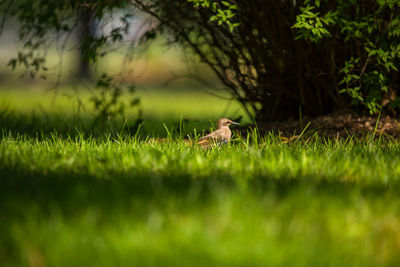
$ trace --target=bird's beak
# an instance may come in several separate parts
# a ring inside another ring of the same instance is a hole
[[[231,124],[236,125],[241,125],[239,123],[232,121],[231,120]]]

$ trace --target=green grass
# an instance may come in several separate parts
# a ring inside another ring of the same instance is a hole
[[[52,122],[42,113],[32,115],[14,107],[0,122],[2,130],[0,145],[0,266],[335,266],[398,266],[400,262],[400,142],[384,139],[379,141],[349,139],[327,140],[314,137],[307,141],[305,137],[285,145],[273,132],[263,136],[253,133],[248,138],[235,136],[233,142],[228,146],[205,151],[182,140],[177,131],[162,142],[148,135],[134,134],[117,129],[113,132],[106,130],[93,134],[81,129],[56,133],[51,127],[44,131],[39,130],[48,123],[59,128],[70,119]],[[189,119],[200,118],[201,108],[197,112],[195,103]],[[32,121],[23,127],[33,116],[42,121],[36,129]],[[163,119],[151,123],[162,125]],[[177,106],[171,105],[171,115]],[[209,124],[207,119],[202,121],[203,125]],[[168,109],[159,113],[168,114]]]
[[[118,133],[129,130],[131,134],[135,134],[137,129],[133,127],[138,117],[138,107],[127,109],[124,117],[117,116],[110,121],[104,121],[102,125],[92,125],[93,119],[96,113],[89,99],[94,94],[83,88],[72,89],[67,87],[58,89],[58,91],[50,91],[34,86],[29,90],[18,88],[0,88],[0,129],[36,136],[43,133],[47,135],[55,132],[67,135],[76,135],[78,131],[91,134]],[[140,109],[142,109],[144,122],[139,133],[144,137],[149,136],[158,136],[163,137],[168,136],[164,124],[170,129],[181,130],[182,135],[193,133],[194,129],[199,133],[207,129],[221,117],[227,117],[232,118],[243,117],[241,123],[245,124],[251,122],[239,104],[229,100],[218,98],[201,88],[197,91],[181,89],[159,88],[141,88],[136,94],[141,99]],[[226,93],[216,92],[220,95],[226,97]]]

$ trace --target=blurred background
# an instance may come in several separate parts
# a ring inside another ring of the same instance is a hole
[[[33,76],[23,64],[12,69],[9,64],[12,59],[19,57],[24,48],[19,38],[20,24],[14,19],[9,19],[0,38],[0,110],[0,127],[29,134],[40,132],[53,131],[72,134],[77,127],[93,133],[94,126],[104,129],[103,125],[108,124],[108,129],[126,127],[136,132],[139,122],[141,126],[140,133],[144,136],[167,136],[165,128],[181,130],[183,135],[196,131],[201,132],[212,126],[218,118],[227,117],[245,122],[251,121],[242,108],[225,90],[212,71],[195,56],[178,45],[170,43],[165,37],[160,36],[149,42],[143,42],[143,35],[153,23],[143,15],[139,14],[130,21],[130,28],[116,45],[108,45],[106,53],[97,60],[95,64],[91,64],[79,50],[80,35],[88,33],[84,30],[73,31],[68,38],[50,34],[48,38],[53,39],[45,49],[39,51],[46,60],[46,69]],[[102,74],[112,79],[112,84],[121,89],[113,114],[101,115],[100,107],[96,107],[96,101],[106,94],[103,100],[112,98],[112,91],[106,92],[97,86]],[[121,18],[116,15],[116,19],[110,19],[106,22],[87,22],[92,35],[104,34],[117,26]],[[119,111],[119,104],[123,104],[123,108]]]

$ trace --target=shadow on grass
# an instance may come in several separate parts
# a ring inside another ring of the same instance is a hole
[[[22,135],[38,138],[44,138],[55,134],[62,137],[72,137],[84,135],[96,137],[101,137],[106,135],[117,136],[133,136],[137,135],[142,138],[151,137],[166,137],[170,134],[183,137],[193,133],[196,127],[198,133],[201,133],[202,129],[209,129],[211,123],[207,120],[191,119],[172,120],[166,121],[152,117],[141,119],[132,116],[124,117],[117,117],[113,119],[96,120],[90,114],[80,115],[57,113],[46,113],[42,112],[32,113],[20,113],[7,108],[0,106],[0,128],[3,134]]]
[[[299,191],[308,192],[311,196],[321,194],[325,195],[340,196],[343,200],[354,192],[369,196],[378,196],[388,192],[400,192],[400,184],[393,184],[389,187],[381,184],[373,185],[360,185],[342,182],[337,179],[329,179],[317,180],[312,177],[301,177],[297,179],[290,179],[271,177],[256,177],[248,180],[245,185],[240,181],[220,173],[217,177],[202,177],[192,178],[190,174],[182,174],[174,176],[163,176],[157,173],[137,174],[122,172],[114,172],[111,179],[96,178],[84,173],[71,173],[67,171],[60,173],[46,173],[9,167],[0,167],[0,209],[11,214],[18,209],[14,206],[34,203],[44,210],[57,206],[63,213],[72,214],[89,206],[96,206],[102,209],[131,209],[132,199],[139,199],[145,205],[154,204],[162,206],[166,199],[173,198],[184,201],[188,206],[206,204],[222,193],[249,193],[256,198],[270,193],[279,198],[284,198],[288,195]]]

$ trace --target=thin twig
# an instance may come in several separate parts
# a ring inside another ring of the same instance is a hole
[[[4,27],[6,20],[7,17],[12,4],[14,0],[10,0],[6,9],[0,25],[0,36],[2,35]],[[1,5],[7,0],[3,0],[0,4]]]

